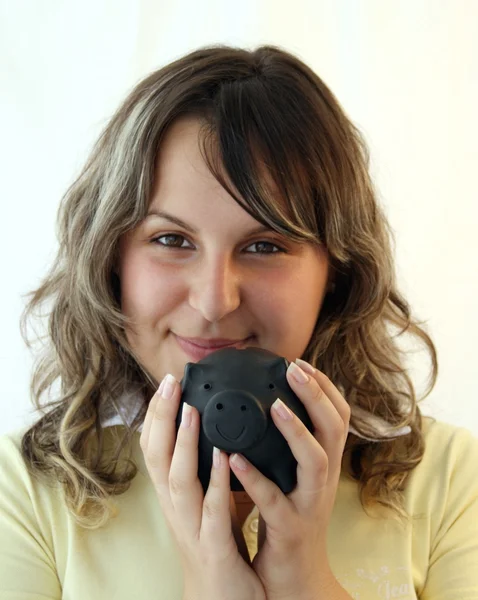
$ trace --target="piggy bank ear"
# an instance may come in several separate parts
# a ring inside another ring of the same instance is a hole
[[[285,378],[287,369],[290,363],[284,357],[278,357],[271,361],[267,365],[267,371],[269,375],[272,379],[280,379]]]
[[[205,366],[194,363],[187,363],[184,370],[184,375],[181,383],[184,389],[186,384],[190,384],[199,383],[204,381],[205,375]]]

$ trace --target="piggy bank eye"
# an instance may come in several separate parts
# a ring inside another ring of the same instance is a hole
[[[272,383],[270,383],[268,387],[272,390],[275,389],[275,385]]]
[[[203,389],[208,390],[210,390],[212,386],[208,383],[207,383],[203,385]]]

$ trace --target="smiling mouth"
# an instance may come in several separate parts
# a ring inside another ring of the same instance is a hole
[[[239,435],[233,438],[230,437],[224,434],[219,430],[219,426],[217,425],[216,424],[216,429],[220,436],[229,441],[235,441],[240,438],[243,433],[245,429],[245,427],[244,426]]]

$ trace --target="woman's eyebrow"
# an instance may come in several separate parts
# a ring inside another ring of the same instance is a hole
[[[194,234],[198,233],[196,229],[179,218],[164,211],[161,210],[151,209],[144,220],[145,222],[152,217],[157,217],[162,218],[171,222],[181,227]],[[253,235],[261,233],[274,231],[272,229],[265,226],[260,226],[248,232],[248,235]]]

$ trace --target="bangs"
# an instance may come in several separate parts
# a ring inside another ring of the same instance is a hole
[[[312,167],[317,161],[311,155],[310,141],[311,130],[318,118],[303,96],[299,96],[291,85],[285,95],[283,81],[275,89],[274,81],[251,77],[223,83],[214,99],[213,106],[199,116],[205,121],[201,129],[200,144],[202,155],[213,176],[241,207],[262,224],[297,242],[324,243],[324,224],[319,221],[322,210]]]

